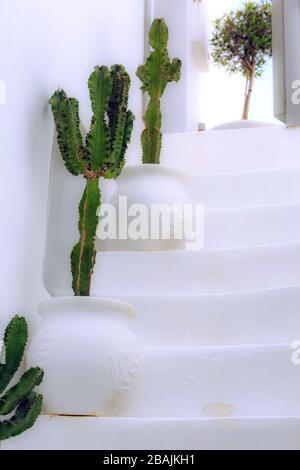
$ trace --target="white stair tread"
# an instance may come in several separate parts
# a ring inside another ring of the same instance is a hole
[[[192,200],[204,204],[206,208],[220,209],[223,208],[240,207],[262,205],[289,204],[295,204],[300,202],[300,166],[290,168],[285,168],[255,171],[227,174],[198,174],[192,176],[189,189]]]
[[[98,253],[96,266],[92,283],[91,296],[110,296],[114,297],[121,294],[133,294],[184,293],[188,294],[205,293],[240,292],[285,287],[299,286],[300,272],[300,245],[283,245],[277,246],[238,249],[176,252],[114,252]],[[48,286],[52,295],[67,295],[65,291],[61,292],[56,284],[52,286]]]
[[[300,370],[292,361],[293,351],[290,344],[278,346],[252,346],[208,348],[142,348],[140,371],[130,391],[124,398],[122,405],[118,411],[118,416],[147,418],[170,417],[194,418],[244,416],[300,416],[299,390],[300,386]]]
[[[300,450],[300,418],[275,417],[271,418],[260,417],[250,418],[200,419],[138,419],[53,417],[41,416],[33,428],[22,435],[4,442],[1,445],[2,450],[177,450]]]
[[[163,143],[161,160],[162,164],[184,168],[191,174],[196,173],[231,173],[265,169],[300,166],[299,144],[300,128],[287,129],[283,127],[265,128],[230,130],[225,130],[188,133],[167,134],[163,136]]]
[[[295,339],[295,334],[300,331],[300,287],[295,287],[245,293],[179,295],[175,294],[141,295],[119,295],[118,298],[134,306],[136,310],[136,316],[132,323],[133,328],[142,345],[147,346],[176,346],[180,347],[197,346],[253,345],[258,344],[289,344]]]

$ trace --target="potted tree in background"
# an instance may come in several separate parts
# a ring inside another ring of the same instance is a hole
[[[263,1],[258,3],[251,1],[247,1],[242,8],[224,15],[215,21],[214,30],[211,41],[213,61],[218,65],[223,66],[228,73],[238,73],[242,74],[246,82],[242,116],[242,120],[216,127],[220,128],[256,127],[265,124],[252,121],[249,121],[249,113],[255,80],[257,77],[261,77],[268,59],[272,56],[272,6],[270,2]]]
[[[39,306],[42,322],[41,328],[32,340],[27,357],[28,364],[39,362],[45,370],[45,379],[41,388],[44,396],[45,411],[50,414],[87,415],[107,416],[113,414],[123,393],[135,372],[136,360],[136,341],[128,323],[133,310],[128,304],[114,300],[89,297],[93,271],[96,259],[95,236],[98,220],[98,209],[100,205],[99,178],[114,179],[118,177],[124,165],[126,150],[132,134],[134,116],[128,109],[128,97],[131,79],[122,65],[116,65],[110,68],[104,66],[95,68],[88,81],[93,114],[91,126],[85,143],[80,130],[79,103],[75,98],[68,98],[64,90],[57,90],[50,100],[57,131],[58,144],[66,167],[75,176],[82,175],[87,183],[79,207],[79,241],[72,250],[70,263],[72,272],[74,297],[53,298]]]
[[[153,21],[149,33],[149,44],[152,50],[145,64],[138,67],[136,75],[142,82],[142,91],[148,94],[149,99],[147,108],[144,117],[145,128],[141,135],[142,153],[142,160],[143,164],[126,168],[117,183],[117,189],[110,202],[120,211],[119,202],[121,196],[126,196],[128,205],[141,204],[149,209],[152,204],[169,205],[176,203],[182,204],[189,201],[186,190],[187,176],[179,170],[160,165],[160,160],[162,145],[162,123],[161,100],[168,84],[172,82],[178,82],[181,77],[181,61],[176,58],[171,61],[169,57],[168,48],[169,33],[167,25],[164,19],[158,18]],[[109,249],[132,251],[147,251],[181,249],[185,246],[185,240],[173,238],[176,231],[176,221],[173,217],[170,224],[171,239],[164,239],[161,226],[160,235],[156,240],[148,237],[133,240],[128,238],[124,239],[118,239],[108,244]],[[169,112],[176,112],[176,107]]]

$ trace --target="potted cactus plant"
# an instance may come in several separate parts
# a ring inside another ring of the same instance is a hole
[[[169,34],[167,25],[163,19],[155,19],[153,22],[149,32],[149,44],[153,50],[150,54],[145,64],[138,67],[136,74],[142,83],[142,91],[147,92],[149,96],[149,100],[146,112],[144,117],[145,127],[142,133],[141,140],[143,152],[142,160],[144,164],[159,164],[162,144],[162,134],[161,130],[162,124],[161,99],[169,82],[178,82],[181,77],[181,61],[175,57],[171,63],[167,47]]]
[[[63,90],[56,91],[50,100],[57,131],[58,144],[66,167],[75,176],[81,175],[87,183],[79,206],[79,240],[73,249],[71,255],[71,263],[74,297],[68,297],[52,299],[40,305],[39,310],[43,320],[41,328],[31,343],[27,357],[28,365],[40,361],[46,373],[42,389],[46,411],[51,414],[86,415],[110,415],[114,412],[125,389],[135,372],[136,360],[136,342],[128,321],[132,315],[132,308],[125,303],[107,299],[90,297],[92,275],[96,259],[95,235],[98,222],[98,209],[100,205],[99,178],[114,179],[118,177],[124,165],[126,150],[131,137],[134,117],[128,106],[128,97],[130,86],[130,77],[122,65],[115,65],[109,69],[105,66],[95,68],[88,81],[93,114],[91,126],[85,144],[80,130],[79,105],[75,98],[68,98]]]
[[[7,390],[7,388],[18,370],[22,360],[28,337],[27,323],[24,317],[15,316],[6,328],[4,336],[4,348],[5,362],[0,364],[0,442],[20,434],[32,427],[36,421],[42,409],[42,396],[37,394],[33,389],[42,383],[44,372],[38,367],[32,368],[26,371],[20,379],[14,386]],[[1,418],[6,417],[6,419]]]
[[[141,134],[142,154],[143,165],[127,167],[118,181],[116,193],[112,197],[111,202],[118,207],[119,196],[127,196],[129,206],[137,203],[142,204],[149,208],[153,204],[162,205],[183,204],[190,201],[186,192],[187,176],[182,172],[176,169],[160,165],[160,160],[162,145],[162,123],[161,100],[168,84],[172,82],[178,82],[181,77],[181,61],[176,58],[171,61],[169,57],[168,46],[169,35],[167,23],[162,18],[158,18],[153,21],[149,33],[149,44],[152,50],[145,64],[138,67],[136,74],[142,83],[142,92],[148,93],[149,99],[147,108],[144,117],[145,128]],[[160,230],[161,236],[157,239],[146,239],[132,240],[128,239],[124,240],[119,239],[109,246],[121,250],[139,250],[143,251],[183,249],[186,242],[182,239],[176,239],[172,236],[171,239],[164,239]],[[176,231],[176,218],[171,218],[170,234],[173,235]],[[176,112],[176,109],[169,111]]]

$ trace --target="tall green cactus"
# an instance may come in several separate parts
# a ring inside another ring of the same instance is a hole
[[[134,117],[133,113],[128,110],[128,98],[130,86],[130,78],[123,65],[113,65],[110,70],[107,66],[96,67],[90,77],[88,82],[93,114],[90,131],[84,143],[80,129],[79,104],[75,98],[68,98],[63,90],[57,90],[49,101],[51,105],[57,132],[59,148],[66,167],[73,175],[83,175],[86,180],[86,187],[79,208],[79,228],[80,238],[73,250],[71,256],[71,267],[73,279],[73,291],[76,296],[88,296],[90,292],[91,279],[95,263],[96,254],[95,243],[95,235],[98,222],[97,210],[100,204],[99,176],[108,179],[116,179],[122,171],[125,161],[125,155],[132,134]]]
[[[21,363],[28,337],[27,325],[24,317],[15,316],[6,329],[4,337],[5,355],[5,363],[0,363],[0,416],[7,416],[14,412],[13,416],[8,419],[0,421],[0,441],[19,435],[31,427],[32,427],[41,411],[42,405],[42,396],[35,393],[34,388],[42,383],[43,375],[43,371],[39,368],[31,368],[22,376],[18,383],[11,388],[6,390],[13,377],[17,371]]]
[[[181,75],[181,61],[177,59],[170,61],[167,47],[169,37],[167,25],[163,19],[155,19],[153,22],[149,32],[149,43],[153,51],[149,56],[145,65],[139,66],[136,73],[142,84],[142,88],[143,92],[148,92],[150,98],[144,118],[146,128],[144,130],[141,137],[143,152],[143,163],[148,164],[159,164],[162,144],[162,138],[161,127],[162,121],[160,101],[168,83],[172,81],[179,82]]]

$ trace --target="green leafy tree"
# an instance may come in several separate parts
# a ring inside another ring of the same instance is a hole
[[[71,254],[71,267],[73,279],[73,291],[76,296],[89,296],[92,275],[96,258],[95,237],[98,221],[97,210],[100,204],[99,178],[114,179],[118,177],[122,170],[125,163],[125,154],[130,141],[133,128],[134,114],[128,109],[128,100],[130,85],[130,77],[123,66],[117,64],[109,68],[105,66],[95,68],[89,79],[88,84],[93,114],[90,131],[85,142],[80,130],[79,105],[78,100],[74,98],[69,98],[63,90],[58,90],[54,93],[49,102],[51,106],[57,131],[57,137],[61,155],[69,172],[75,176],[82,175],[86,181],[86,187],[79,206],[79,222],[78,226],[80,237]]]
[[[39,385],[42,381],[44,373],[40,368],[31,368],[23,375],[17,384],[7,390],[7,388],[18,370],[22,360],[28,337],[28,333],[26,321],[24,317],[15,316],[11,321],[6,329],[4,336],[5,358],[5,363],[0,363],[0,437],[0,441],[19,435],[28,429],[33,426],[41,411],[42,405],[42,396],[35,393],[34,388]],[[6,420],[1,419],[4,416],[10,416]]]
[[[173,81],[178,82],[181,77],[181,61],[177,59],[170,60],[167,46],[169,37],[168,28],[164,20],[158,18],[153,21],[149,33],[149,44],[153,50],[150,54],[145,64],[138,67],[136,74],[142,83],[141,91],[149,93],[149,101],[146,112],[144,117],[145,127],[141,137],[143,152],[143,163],[148,164],[159,164],[162,144],[162,131],[161,133],[162,120],[160,100],[164,93],[168,83]]]
[[[246,79],[246,87],[242,119],[248,119],[250,104],[255,78],[260,77],[263,73],[265,65],[268,59],[272,54],[272,7],[271,3],[264,1],[257,3],[253,1],[249,1],[244,4],[242,8],[224,15],[215,21],[215,26],[211,41],[212,47],[212,57],[215,63],[222,66],[230,73],[241,73]]]

